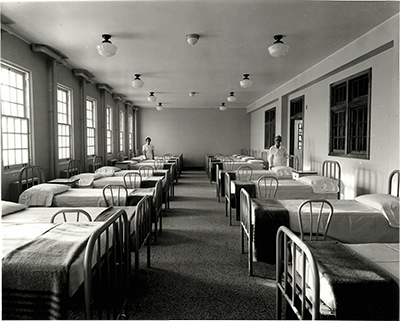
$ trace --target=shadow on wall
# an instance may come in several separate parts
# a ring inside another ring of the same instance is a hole
[[[356,196],[362,195],[371,193],[372,190],[377,190],[378,183],[378,178],[376,173],[371,171],[371,170],[364,168],[357,168],[355,172],[355,183],[356,181],[355,188]]]

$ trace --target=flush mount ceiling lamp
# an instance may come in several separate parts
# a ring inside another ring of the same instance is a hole
[[[249,74],[244,74],[243,76],[244,78],[240,82],[241,87],[246,88],[250,87],[253,83],[253,81],[252,81],[248,78],[249,76]]]
[[[225,103],[222,103],[220,107],[218,108],[222,111],[224,111],[228,108],[225,107]]]
[[[193,92],[190,92],[189,95],[191,97],[192,97],[197,93]]]
[[[102,37],[104,39],[102,43],[99,45],[97,45],[97,49],[99,54],[104,57],[109,57],[114,56],[117,50],[117,47],[108,40],[111,38],[111,35],[107,34],[103,34]]]
[[[132,87],[137,88],[141,88],[144,84],[144,83],[140,78],[140,74],[135,74],[135,78],[132,82]]]
[[[289,46],[284,44],[281,40],[284,37],[281,35],[275,35],[274,38],[276,40],[273,45],[271,45],[268,49],[269,52],[272,57],[281,57],[286,55],[289,49]]]
[[[198,34],[187,34],[186,36],[186,40],[190,45],[194,45],[198,42],[199,36]]]
[[[164,110],[164,106],[163,108],[161,101],[158,106],[155,108],[159,111],[160,111]]]
[[[227,99],[229,102],[233,102],[236,101],[237,98],[234,96],[234,92],[230,92],[230,96],[227,97]]]
[[[147,98],[147,99],[149,102],[153,102],[156,101],[157,97],[156,99],[156,96],[154,96],[154,92],[150,92],[150,94]]]

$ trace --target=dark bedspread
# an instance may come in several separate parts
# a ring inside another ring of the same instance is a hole
[[[250,201],[255,214],[254,229],[254,257],[260,262],[265,262],[271,264],[275,264],[276,260],[276,234],[279,227],[283,225],[289,227],[289,215],[287,211],[278,200],[272,199],[264,199],[254,198]]]
[[[10,252],[2,261],[2,269],[3,311],[2,315],[3,319],[65,319],[68,300],[69,278],[70,266],[84,249],[90,235],[98,226],[97,224],[78,222],[80,223],[65,223],[57,225],[40,236]]]
[[[316,242],[305,242],[312,252],[317,261],[319,272],[323,274],[329,281],[332,286],[336,303],[336,319],[343,320],[399,320],[399,287],[396,281],[385,271],[348,249],[339,242],[318,241]]]

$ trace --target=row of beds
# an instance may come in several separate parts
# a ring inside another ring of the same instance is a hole
[[[128,295],[132,293],[131,266],[131,252],[135,253],[134,282],[138,281],[139,267],[139,251],[143,248],[147,248],[147,266],[150,267],[150,254],[151,244],[157,244],[162,231],[162,216],[167,214],[173,184],[177,183],[180,173],[178,157],[160,158],[156,161],[143,160],[142,164],[135,169],[122,169],[116,166],[104,166],[101,156],[95,156],[92,163],[93,173],[81,173],[79,160],[69,160],[64,177],[46,182],[43,169],[39,165],[23,167],[20,172],[18,181],[19,203],[2,201],[2,276],[3,304],[2,315],[3,319],[65,319],[76,318],[76,311],[80,311],[78,317],[89,319],[114,319],[127,317],[124,308]],[[126,185],[127,179],[133,173],[141,178],[134,188]]]
[[[216,185],[217,199],[225,198],[226,212],[230,226],[232,221],[232,209],[236,209],[236,218],[241,228],[241,251],[248,254],[248,273],[253,276],[253,262],[262,262],[276,265],[276,277],[277,295],[276,318],[298,319],[399,319],[399,180],[400,170],[394,170],[388,177],[388,194],[367,194],[351,199],[341,199],[341,167],[337,161],[323,161],[321,174],[298,177],[295,169],[288,167],[280,167],[274,170],[262,169],[257,165],[247,163],[248,156],[231,155],[228,162],[224,162],[225,156],[207,157],[209,163],[208,170],[211,178],[211,168],[215,168],[215,173],[211,179]],[[265,187],[275,190],[267,199],[262,190],[265,186],[260,183],[267,177],[270,185]],[[244,165],[251,176],[245,179],[238,176]],[[310,219],[310,212],[315,215]],[[233,158],[235,165],[230,164]]]

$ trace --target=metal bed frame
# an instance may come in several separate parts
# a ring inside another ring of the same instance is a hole
[[[320,282],[317,264],[312,253],[305,243],[286,227],[282,226],[278,229],[276,240],[277,238],[276,267],[276,320],[282,320],[282,295],[288,304],[287,308],[291,308],[298,318],[301,320],[309,318],[316,320],[320,318]],[[297,271],[306,271],[306,264],[311,272],[310,274],[303,272],[302,276]],[[307,275],[310,275],[311,282],[307,279]],[[300,263],[296,258],[300,256]],[[309,284],[313,285],[312,289]]]

